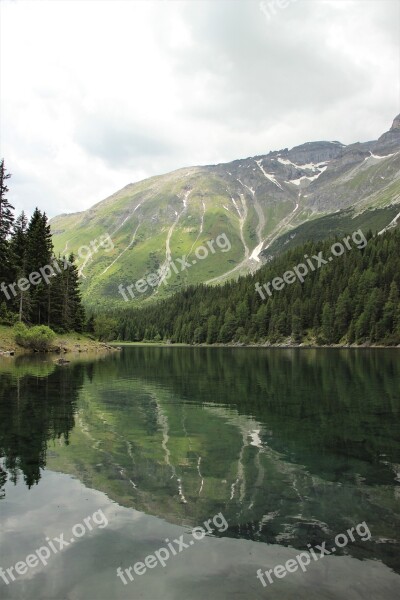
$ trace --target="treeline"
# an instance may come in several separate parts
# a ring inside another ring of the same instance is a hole
[[[227,343],[278,343],[289,338],[294,342],[313,341],[322,344],[347,343],[375,343],[391,345],[400,344],[400,231],[395,230],[374,238],[371,231],[366,236],[368,243],[363,249],[353,248],[307,275],[303,284],[298,281],[262,299],[255,289],[255,284],[271,281],[305,260],[304,255],[313,256],[322,251],[324,256],[329,256],[332,244],[338,240],[314,243],[310,242],[289,251],[261,269],[257,273],[219,287],[193,286],[166,300],[143,308],[111,311],[103,322],[108,335],[123,341],[169,341],[173,343],[206,344]]]
[[[6,172],[3,159],[0,163],[0,182],[1,186],[0,201],[0,323],[11,324],[18,320],[30,325],[46,325],[59,332],[82,331],[85,317],[81,297],[77,270],[72,253],[68,258],[61,256],[55,257],[51,233],[46,214],[36,208],[29,222],[23,211],[16,219],[13,208],[6,197],[8,191],[7,182],[11,175]]]

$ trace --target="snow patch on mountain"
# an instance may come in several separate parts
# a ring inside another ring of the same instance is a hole
[[[378,231],[378,235],[381,235],[390,229],[391,229],[397,226],[397,221],[399,220],[400,216],[400,211],[393,220],[383,229],[379,232]]]
[[[326,161],[318,163],[309,163],[301,165],[296,164],[291,161],[287,159],[278,158],[278,162],[279,162],[284,165],[290,165],[298,169],[306,170],[310,170],[314,171],[321,170],[321,167],[325,167],[328,163],[330,161]]]
[[[381,156],[373,154],[370,150],[370,156],[368,156],[363,160],[365,161],[370,159],[371,158],[377,159],[379,160],[388,158],[396,155],[398,153],[393,153],[385,156]]]
[[[233,197],[231,198],[234,205],[238,213],[239,217],[240,218],[241,218],[241,214],[237,204],[234,198]]]
[[[266,178],[273,183],[283,191],[284,191],[282,187],[275,177],[274,174],[267,174],[262,165],[262,159],[261,159],[257,161],[255,161],[258,166]]]
[[[251,255],[250,254],[250,259],[254,260],[257,262],[261,262],[259,256],[262,250],[264,243],[263,241],[255,247]]]
[[[307,176],[305,175],[297,179],[286,181],[284,182],[286,183],[290,183],[298,186],[300,185],[302,181],[307,180],[311,182],[319,178],[322,173],[324,173],[327,168],[327,165],[320,170],[320,172],[313,176]]]

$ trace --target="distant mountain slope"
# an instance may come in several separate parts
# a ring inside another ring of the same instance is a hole
[[[352,218],[369,211],[365,220],[374,231],[390,224],[400,211],[400,114],[394,121],[392,127],[376,141],[344,145],[337,141],[309,142],[296,147],[218,165],[186,168],[129,185],[85,212],[55,217],[51,222],[56,250],[63,253],[75,251],[107,232],[111,237],[114,247],[111,251],[100,250],[88,256],[83,250],[80,262],[85,300],[88,305],[125,303],[117,288],[121,284],[125,287],[186,255],[191,267],[173,274],[166,285],[147,289],[145,293],[135,293],[135,301],[151,300],[171,294],[185,285],[202,282],[214,284],[255,270],[281,250],[289,232],[298,232],[301,225],[314,222],[315,226],[303,230],[314,236],[319,230],[318,219],[342,210],[351,229]],[[224,232],[232,244],[229,252],[216,251],[203,260],[193,258],[196,248],[217,237]],[[320,221],[327,236],[332,232],[329,220]]]
[[[367,233],[365,237],[356,232],[346,238],[352,242],[347,252],[339,254],[331,250],[335,238],[306,242],[282,253],[271,263],[264,266],[257,272],[219,286],[192,286],[161,302],[135,308],[108,311],[114,319],[114,339],[125,341],[146,341],[195,344],[310,344],[326,345],[337,344],[363,344],[400,345],[400,230],[393,230],[376,236]],[[319,254],[322,261],[315,259]]]

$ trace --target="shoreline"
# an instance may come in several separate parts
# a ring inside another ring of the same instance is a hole
[[[275,344],[197,344],[154,342],[131,342],[113,341],[108,343],[110,346],[123,348],[124,347],[136,346],[147,347],[171,347],[194,348],[256,348],[279,349],[358,349],[400,349],[400,345],[395,345],[391,346],[385,345],[374,345],[368,344],[358,345],[352,344],[354,345],[322,345],[302,343],[300,344],[285,344],[281,343]]]
[[[46,355],[58,357],[68,354],[77,354],[114,352],[118,349],[113,345],[93,339],[87,335],[73,332],[64,334],[57,335],[51,349],[45,352],[38,352],[18,345],[15,341],[12,327],[0,326],[0,357],[7,358],[11,357],[24,356]]]

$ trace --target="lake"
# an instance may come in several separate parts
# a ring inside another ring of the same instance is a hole
[[[400,350],[203,348],[133,346],[102,357],[81,355],[65,367],[54,364],[54,358],[37,356],[0,359],[0,568],[0,595],[2,599],[112,600],[140,598],[145,600],[300,599],[390,600],[400,597]]]

